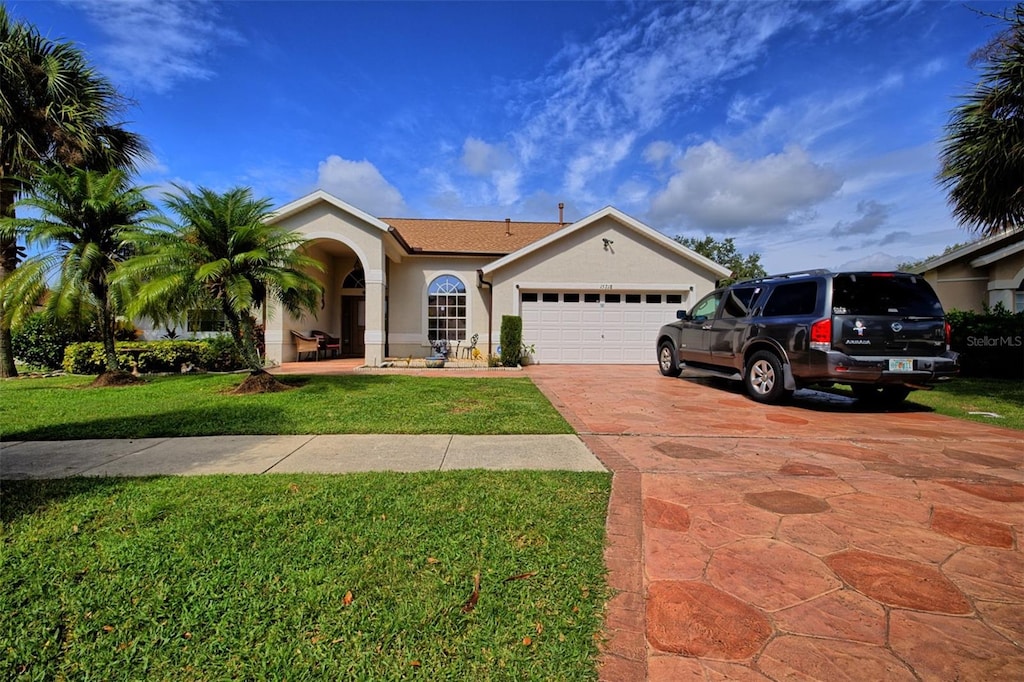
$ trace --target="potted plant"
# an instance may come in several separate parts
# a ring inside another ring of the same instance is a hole
[[[438,339],[431,342],[434,354],[425,358],[425,366],[428,368],[443,368],[449,352],[450,352],[450,345],[448,339]]]
[[[520,365],[525,367],[532,364],[535,351],[535,344],[521,344]]]

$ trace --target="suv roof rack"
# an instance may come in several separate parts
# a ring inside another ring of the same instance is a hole
[[[831,270],[825,269],[809,269],[797,271],[747,279],[741,281],[751,283],[779,279],[786,279],[801,276],[816,276],[833,274]]]

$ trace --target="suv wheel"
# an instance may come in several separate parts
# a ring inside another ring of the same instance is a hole
[[[791,393],[784,388],[784,376],[781,361],[776,354],[769,351],[758,351],[751,356],[747,363],[743,379],[744,385],[749,396],[756,401],[764,403],[772,403],[779,402]]]
[[[665,341],[659,346],[658,357],[659,368],[662,375],[669,377],[677,377],[681,374],[681,369],[677,361],[675,348],[671,341]]]
[[[911,389],[904,386],[878,386],[866,384],[855,384],[850,387],[854,395],[858,400],[871,405],[890,406],[894,406],[899,404],[904,401],[909,394]]]

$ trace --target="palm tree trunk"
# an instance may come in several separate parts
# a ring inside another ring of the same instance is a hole
[[[253,374],[262,373],[264,370],[253,340],[251,317],[247,324],[236,314],[225,305],[222,309],[226,319],[231,337],[242,360]]]
[[[0,378],[16,377],[18,375],[14,362],[10,323],[4,308],[2,300],[0,300]],[[18,262],[17,245],[16,239],[0,237],[0,285],[15,271]],[[15,218],[14,206],[15,194],[12,189],[2,187],[4,179],[3,169],[0,167],[0,217]]]
[[[104,352],[106,371],[111,372],[121,370],[116,352],[115,337],[115,323],[116,319],[110,307],[110,303],[104,300],[101,303],[100,312],[102,332],[102,340]]]

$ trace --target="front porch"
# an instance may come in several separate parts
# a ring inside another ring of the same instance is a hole
[[[375,367],[366,365],[362,358],[330,359],[285,362],[266,370],[275,375],[340,375],[360,373],[383,374],[404,374],[437,376],[449,373],[455,376],[473,377],[478,376],[514,376],[521,372],[523,368],[489,367],[485,359],[454,359],[446,361],[445,368],[426,368],[424,358],[387,358],[384,364]]]

